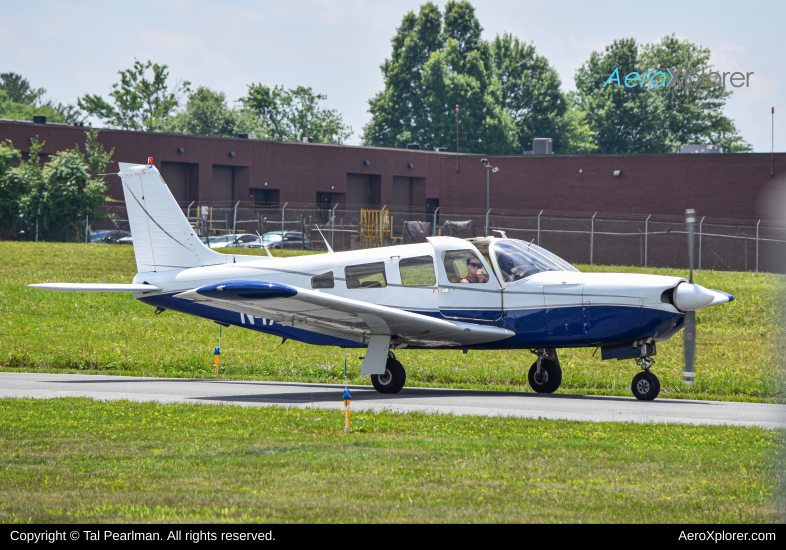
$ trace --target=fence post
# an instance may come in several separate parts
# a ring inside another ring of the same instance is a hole
[[[644,255],[644,267],[646,268],[648,265],[648,222],[651,216],[651,214],[650,213],[645,221],[645,232]]]
[[[491,209],[492,208],[489,208],[486,214],[486,236],[488,236],[489,231],[488,231],[490,226],[489,225],[489,216]]]
[[[591,230],[590,253],[590,264],[593,265],[594,261],[594,220],[597,213],[596,211],[593,216],[591,220]]]
[[[541,237],[541,215],[543,211],[542,209],[538,215],[537,222],[537,236],[538,246],[540,246],[541,242],[540,235]]]
[[[438,206],[433,215],[433,236],[437,236],[437,217],[440,206],[439,208]]]
[[[237,208],[238,206],[240,201],[238,201],[235,206],[234,208],[233,219],[233,239],[235,247],[237,245],[236,238],[236,228]]]
[[[334,242],[335,222],[335,211],[338,205],[338,202],[333,208],[331,219],[331,248],[335,247],[334,246]]]
[[[39,224],[39,223],[38,219],[36,219],[36,233],[35,242],[38,243]]]
[[[698,267],[699,271],[701,269],[702,247],[702,228],[703,220],[704,220],[706,216],[703,216],[701,220],[700,219],[699,237],[698,260]]]
[[[288,202],[286,202],[282,208],[282,217],[281,228],[282,234],[282,251],[284,246],[283,241],[285,228],[284,227],[285,213],[285,209],[288,204]]]
[[[759,219],[757,223],[756,230],[756,272],[760,271],[759,270],[759,225],[761,220]]]
[[[86,235],[85,240],[85,244],[89,244],[89,214],[86,215],[85,228]]]
[[[301,249],[305,251],[305,232],[304,217],[302,213],[301,212],[300,218],[301,216]]]

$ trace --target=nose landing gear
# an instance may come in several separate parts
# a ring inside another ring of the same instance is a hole
[[[530,350],[539,357],[530,368],[528,375],[528,380],[529,384],[534,391],[538,393],[552,393],[558,389],[561,384],[562,373],[560,364],[555,349],[544,349]]]
[[[658,395],[660,391],[660,383],[658,377],[654,374],[650,372],[650,368],[654,365],[655,361],[650,356],[636,357],[635,362],[642,370],[633,379],[631,387],[632,393],[637,399],[650,401],[655,399]]]

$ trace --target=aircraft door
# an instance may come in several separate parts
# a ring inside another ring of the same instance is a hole
[[[543,285],[544,299],[546,310],[546,319],[549,338],[553,343],[566,345],[586,343],[585,317],[583,298],[583,283],[556,283]]]
[[[435,248],[438,266],[439,308],[443,316],[450,319],[495,321],[502,318],[502,290],[489,265],[474,246],[466,241],[450,237],[432,237],[428,239]]]

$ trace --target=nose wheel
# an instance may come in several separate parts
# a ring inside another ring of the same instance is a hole
[[[528,375],[528,380],[529,384],[534,391],[538,393],[553,393],[561,386],[562,373],[560,364],[554,349],[531,350],[539,357],[531,366]]]
[[[660,391],[660,383],[658,377],[649,370],[654,365],[654,361],[650,356],[645,356],[640,358],[636,358],[636,363],[641,367],[642,371],[637,374],[633,379],[631,386],[632,393],[637,399],[648,401],[654,400],[658,395]]]

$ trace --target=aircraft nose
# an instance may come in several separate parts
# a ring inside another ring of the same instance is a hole
[[[676,288],[674,294],[674,304],[680,311],[696,311],[707,306],[711,305],[716,298],[716,294],[702,286],[697,284],[692,284],[685,282],[681,282]]]

